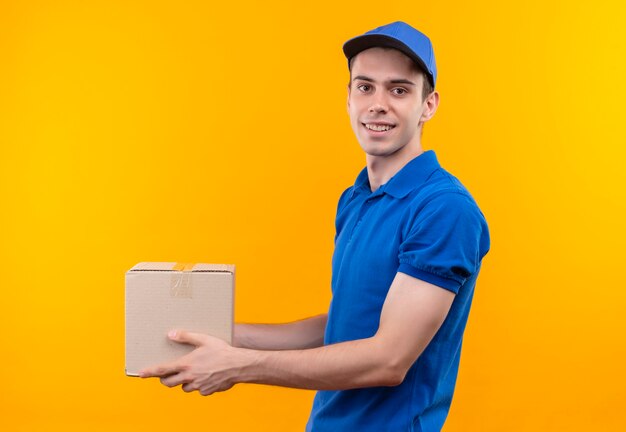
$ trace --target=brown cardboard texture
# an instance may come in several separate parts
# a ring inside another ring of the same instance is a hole
[[[178,329],[210,334],[232,344],[235,270],[234,265],[218,264],[185,264],[170,262],[144,262],[136,265],[126,273],[126,311],[125,315],[126,333],[126,356],[125,360],[126,374],[130,376],[138,376],[140,370],[146,367],[170,361],[189,353],[195,348],[191,345],[179,344],[168,339],[167,334],[170,330]]]

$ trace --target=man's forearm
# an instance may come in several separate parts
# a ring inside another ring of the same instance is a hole
[[[260,351],[241,349],[235,349],[237,361],[232,363],[235,368],[232,372],[234,381],[284,386],[298,388],[323,390],[330,389],[336,390],[378,386],[391,386],[400,384],[404,378],[406,370],[401,361],[392,357],[393,350],[375,337],[341,343],[306,350],[292,351]]]
[[[282,324],[236,324],[235,327],[233,346],[258,350],[294,350],[318,347],[323,346],[324,334],[327,318],[327,313],[302,320],[294,322]]]

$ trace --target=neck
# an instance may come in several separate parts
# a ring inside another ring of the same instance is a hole
[[[424,152],[420,143],[416,145],[408,146],[408,145],[391,155],[380,156],[370,155],[366,155],[367,168],[370,187],[372,192],[376,191],[380,186],[386,183],[410,161]]]

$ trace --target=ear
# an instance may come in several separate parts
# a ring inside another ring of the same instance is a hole
[[[424,123],[432,118],[436,112],[439,104],[439,94],[437,91],[433,91],[430,95],[429,94],[423,103],[423,110],[422,114],[420,118],[420,123]]]
[[[347,110],[349,114],[350,106],[350,101],[351,87],[349,83],[347,86]]]

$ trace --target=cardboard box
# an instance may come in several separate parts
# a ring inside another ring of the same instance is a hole
[[[173,360],[190,352],[195,348],[191,345],[179,344],[168,339],[166,334],[174,328],[213,335],[232,344],[234,309],[234,291],[235,269],[234,265],[218,264],[188,264],[169,262],[144,262],[136,265],[126,273],[126,312],[125,316],[126,330],[126,374],[130,376],[138,376],[139,371],[145,367]]]

